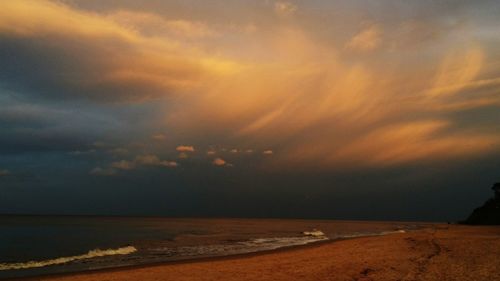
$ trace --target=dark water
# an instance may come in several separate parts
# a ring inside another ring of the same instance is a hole
[[[310,220],[246,219],[190,219],[156,218],[88,217],[60,217],[0,216],[0,278],[4,278],[79,271],[169,261],[254,252],[341,238],[371,235],[382,235],[396,231],[411,230],[421,226],[414,223],[394,222],[362,222]],[[325,235],[318,232],[313,235],[305,235],[303,231],[310,231],[314,229],[321,230]]]

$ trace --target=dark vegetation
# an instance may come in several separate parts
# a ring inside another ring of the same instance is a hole
[[[466,220],[460,223],[474,225],[500,225],[500,183],[495,183],[492,188],[494,192],[494,197],[487,200],[482,206],[475,209],[472,213]]]

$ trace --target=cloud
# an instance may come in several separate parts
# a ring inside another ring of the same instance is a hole
[[[100,167],[97,167],[93,169],[89,172],[89,174],[99,176],[112,176],[116,174],[116,170],[112,169],[113,168],[108,168],[104,169]]]
[[[265,155],[272,155],[273,153],[273,151],[271,150],[264,150],[263,153]]]
[[[371,51],[377,49],[382,43],[382,31],[380,26],[374,24],[369,26],[362,30],[351,38],[349,42],[345,45],[346,49],[363,52]]]
[[[123,10],[119,10],[108,15],[107,17],[114,22],[116,22],[123,26],[132,28],[144,34],[162,34],[162,35],[176,38],[191,39],[213,37],[217,36],[218,32],[206,24],[198,22],[182,19],[172,19],[168,20],[159,15],[150,13]]]
[[[92,154],[92,148],[88,145],[91,140],[94,139],[103,124],[102,119],[91,110],[81,110],[77,115],[71,108],[71,106],[63,106],[47,104],[40,102],[34,102],[16,95],[16,93],[5,89],[0,80],[0,116],[0,152],[3,153],[11,154],[41,151],[47,152],[52,151],[58,151],[72,155]]]
[[[4,169],[0,169],[0,177],[2,176],[6,176],[11,175],[11,172],[8,170]]]
[[[232,149],[231,148],[230,153],[238,153],[238,149]]]
[[[182,146],[177,146],[176,150],[180,152],[194,152],[195,150],[193,146],[188,146],[180,145]]]
[[[298,9],[296,5],[292,3],[283,1],[278,1],[274,3],[274,9],[277,14],[281,16],[289,16],[295,14],[297,10]]]
[[[224,160],[221,158],[215,158],[212,162],[213,165],[218,166],[227,166],[232,167],[233,165],[229,163],[228,163]]]
[[[175,129],[195,138],[205,137],[201,132],[212,142],[249,144],[262,151],[268,146],[280,145],[280,153],[262,165],[283,169],[290,167],[299,169],[312,168],[330,169],[356,167],[356,161],[372,168],[379,166],[406,165],[420,161],[433,161],[437,159],[459,159],[481,155],[498,149],[494,144],[500,142],[500,134],[485,120],[499,120],[490,112],[500,104],[500,99],[495,87],[498,83],[500,68],[487,57],[500,57],[500,53],[493,51],[487,44],[464,34],[440,35],[439,40],[429,40],[425,46],[406,49],[394,48],[382,42],[382,35],[393,40],[398,36],[388,23],[382,20],[354,33],[348,44],[338,44],[318,39],[318,34],[304,28],[288,26],[271,31],[272,38],[260,39],[270,60],[259,61],[259,56],[250,53],[254,63],[240,72],[208,86],[206,94],[187,100],[183,109],[172,114],[171,124],[177,124]],[[484,109],[475,127],[465,127],[459,116],[472,108],[477,111]],[[405,137],[392,139],[389,130],[399,133]],[[420,140],[412,146],[404,138]],[[378,50],[367,57],[359,52]],[[382,145],[386,136],[392,145]],[[396,157],[398,150],[406,153]],[[450,32],[464,31],[451,28]],[[201,126],[208,123],[219,126]],[[411,146],[413,151],[406,151]]]
[[[431,97],[440,97],[457,93],[461,90],[471,85],[472,81],[476,78],[484,64],[484,54],[481,48],[476,46],[468,49],[453,52],[449,52],[440,64],[439,69],[434,79],[432,88],[425,94]]]
[[[161,160],[158,156],[151,154],[144,155],[138,155],[135,159],[131,161],[127,160],[123,160],[117,161],[111,163],[109,168],[105,169],[99,168],[94,169],[90,174],[97,174],[99,175],[112,174],[116,173],[116,170],[122,170],[127,171],[136,169],[142,166],[153,166],[173,168],[177,167],[178,163],[174,161]]]
[[[162,166],[169,167],[177,167],[178,165],[178,163],[174,161],[163,161],[160,163]]]
[[[213,150],[209,150],[208,152],[207,150],[207,155],[215,155],[216,153],[217,152]]]
[[[300,20],[276,20],[276,12],[283,16],[297,13],[297,7],[290,2],[278,1],[262,7],[264,13],[252,13],[253,9],[230,8],[236,12],[214,18],[215,12],[178,13],[175,9],[160,15],[157,11],[141,12],[109,8],[93,11],[47,1],[5,1],[0,12],[0,61],[4,62],[0,75],[0,85],[14,91],[7,94],[38,104],[78,105],[78,112],[88,111],[79,107],[90,104],[96,108],[88,114],[109,112],[109,130],[99,131],[106,144],[97,151],[112,149],[110,138],[124,143],[145,140],[140,149],[149,148],[156,154],[167,153],[163,143],[153,143],[150,138],[161,140],[161,134],[151,136],[151,132],[169,132],[168,138],[177,143],[230,143],[238,147],[252,147],[257,151],[280,146],[279,152],[262,163],[282,168],[290,166],[334,169],[361,162],[371,167],[474,156],[496,151],[500,135],[495,124],[500,100],[497,89],[500,81],[499,52],[495,49],[497,20],[477,21],[477,26],[469,25],[470,5],[458,4],[449,10],[440,4],[419,3],[408,6],[395,4],[401,10],[394,14],[385,13],[389,4],[382,3],[379,9],[359,4],[343,5],[336,2],[324,3],[325,10],[308,3]],[[33,108],[27,116],[0,108],[0,121],[15,128],[0,134],[0,151],[13,151],[15,146],[21,151],[48,146],[69,151],[80,149],[93,138],[54,138],[52,128],[75,135],[65,124],[69,114],[53,118],[64,121],[39,130],[32,129],[40,125]],[[98,118],[78,126],[82,131],[102,123]],[[193,146],[178,146],[179,158],[187,157]],[[123,116],[129,116],[122,132],[114,129]],[[134,104],[104,105],[95,102],[125,102]],[[242,32],[241,26],[253,26],[254,32]],[[376,19],[376,23],[366,24],[366,14]],[[331,18],[332,24],[324,29],[324,18]],[[418,11],[440,11],[430,14],[414,13],[413,7]],[[332,17],[332,12],[341,8],[347,11]],[[39,144],[20,145],[34,138]],[[472,113],[480,117],[464,121]],[[20,137],[10,137],[14,130]],[[68,111],[74,116],[76,107]],[[314,9],[319,14],[307,14]]]
[[[135,168],[136,167],[135,163],[129,161],[123,160],[115,162],[114,161],[111,165],[112,168],[114,168],[122,170],[131,170]]]
[[[170,161],[160,160],[158,156],[154,155],[140,155],[142,156],[138,156],[135,160],[135,163],[142,165],[158,166],[171,167],[177,167],[178,163],[174,161]]]
[[[391,167],[433,159],[466,159],[471,156],[484,154],[500,143],[500,139],[493,134],[487,135],[477,135],[461,133],[447,134],[453,126],[451,122],[439,120],[427,120],[411,122],[398,122],[375,128],[370,131],[348,139],[343,143],[339,143],[337,148],[332,149],[328,140],[317,140],[311,144],[311,148],[306,150],[302,147],[296,147],[280,160],[300,166],[300,161],[307,161],[314,158],[316,162],[315,169],[323,169],[327,167],[340,167],[346,169],[356,169],[372,167]]]
[[[184,152],[180,152],[182,153],[179,153],[178,158],[182,159],[186,159],[189,158],[188,154]]]
[[[111,15],[93,13],[77,9],[57,2],[20,0],[2,3],[0,14],[0,58],[5,68],[0,74],[0,81],[5,85],[25,95],[48,99],[85,99],[97,102],[137,102],[160,98],[191,90],[196,87],[203,79],[229,70],[232,63],[221,58],[210,57],[201,50],[184,44],[174,36],[157,36],[143,33],[132,24],[124,24]],[[168,22],[171,30],[177,30],[176,34],[210,33],[203,30],[202,25],[181,21]],[[143,13],[136,17],[154,21],[158,16]],[[133,17],[134,12],[127,12],[128,17]]]

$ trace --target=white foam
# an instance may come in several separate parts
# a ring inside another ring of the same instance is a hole
[[[406,233],[406,231],[401,229],[402,230],[388,231],[382,232],[381,235],[395,234],[400,233]]]
[[[66,263],[78,260],[88,259],[98,257],[108,256],[115,255],[125,255],[130,254],[137,251],[136,247],[130,246],[115,249],[111,249],[103,250],[98,249],[92,250],[85,254],[74,256],[63,257],[52,259],[40,261],[32,261],[17,263],[0,263],[0,270],[26,269],[31,268],[36,268],[48,266],[53,265],[57,265]]]
[[[304,237],[293,237],[261,238],[255,239],[245,242],[240,242],[245,245],[268,250],[271,249],[276,249],[284,247],[293,246],[303,245],[329,239],[323,235],[322,236]]]
[[[313,229],[315,230],[311,231],[304,231],[303,234],[307,236],[318,237],[324,237],[326,236],[325,233],[320,230]]]
[[[160,253],[168,256],[182,258],[189,257],[212,256],[221,256],[235,254],[239,254],[256,252],[277,249],[285,247],[296,246],[327,240],[329,239],[325,236],[318,237],[314,236],[301,236],[297,237],[277,237],[257,238],[230,244],[219,244],[195,246],[173,247],[163,247],[150,249],[151,252],[156,253]]]

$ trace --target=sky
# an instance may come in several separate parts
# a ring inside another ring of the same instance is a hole
[[[429,1],[363,0],[348,1],[294,0],[177,1],[17,0],[0,2],[0,213],[250,217],[314,218],[343,219],[447,221],[461,220],[491,195],[490,185],[500,180],[500,7],[499,1]]]

